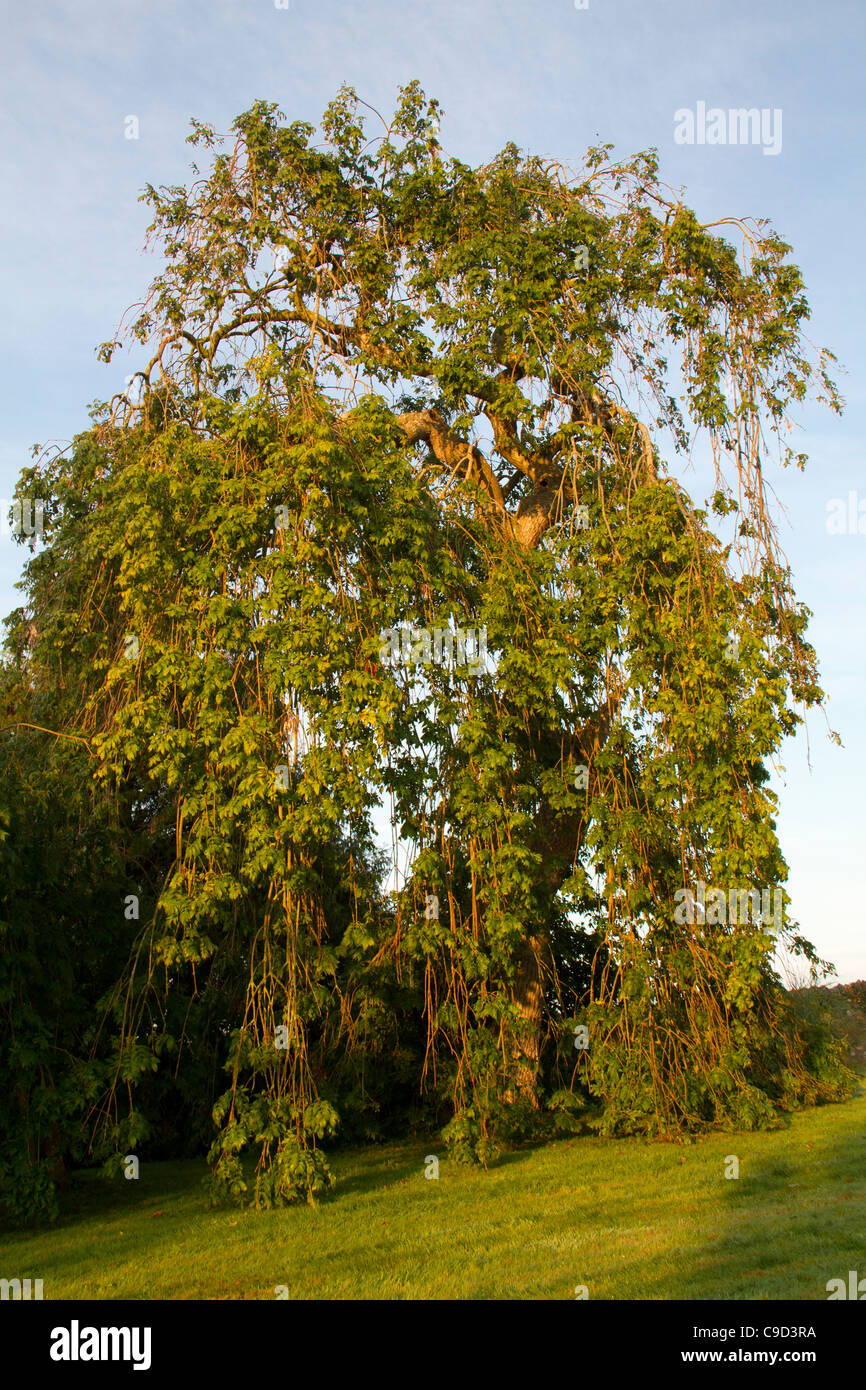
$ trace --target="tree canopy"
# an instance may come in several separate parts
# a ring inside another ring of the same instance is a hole
[[[784,1108],[841,1097],[851,1081],[826,1033],[794,1017],[772,961],[779,941],[820,965],[790,915],[768,766],[822,693],[803,606],[778,543],[768,468],[807,462],[787,444],[791,411],[811,393],[840,410],[828,353],[809,350],[803,277],[768,224],[731,218],[707,227],[659,178],[655,151],[617,162],[608,145],[591,149],[578,174],[509,146],[479,169],[443,155],[438,108],[413,82],[370,136],[355,92],[343,89],[316,130],[260,101],[235,121],[230,146],[197,121],[190,139],[209,162],[189,186],[146,189],[164,269],[101,355],[131,341],[148,349],[135,388],[103,405],[69,452],[42,456],[21,476],[19,495],[45,498],[44,544],[25,566],[25,604],[8,619],[1,757],[9,777],[0,816],[4,1061],[18,1078],[0,1184],[18,1191],[23,1151],[37,1206],[59,1158],[208,1144],[215,1192],[242,1200],[255,1154],[255,1199],[267,1204],[315,1194],[332,1183],[323,1143],[439,1124],[455,1156],[485,1162],[507,1138],[589,1123],[611,1132],[669,1135],[706,1127],[772,1125]],[[676,477],[672,462],[704,446],[715,464],[710,497],[698,504]],[[376,838],[383,815],[393,835],[390,857]],[[40,865],[39,894],[22,886]]]

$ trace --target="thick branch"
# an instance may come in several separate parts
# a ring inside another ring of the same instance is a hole
[[[478,477],[499,512],[506,518],[504,498],[500,484],[483,453],[474,445],[468,444],[449,428],[434,409],[418,412],[409,412],[397,417],[397,422],[406,434],[411,443],[422,441],[426,442],[440,463],[455,469],[464,465]]]

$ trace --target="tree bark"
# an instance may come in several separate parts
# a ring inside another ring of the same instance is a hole
[[[506,1093],[506,1101],[511,1104],[516,1098],[528,1101],[534,1108],[538,1108],[538,1075],[540,1067],[544,996],[542,974],[542,961],[546,944],[541,937],[533,937],[521,943],[517,955],[517,971],[511,997],[520,1011],[521,1019],[516,1028],[513,1041],[514,1088]]]

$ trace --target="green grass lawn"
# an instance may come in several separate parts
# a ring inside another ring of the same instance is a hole
[[[866,1276],[866,1093],[848,1103],[794,1114],[786,1128],[772,1133],[713,1135],[686,1146],[583,1136],[507,1153],[487,1172],[465,1169],[445,1159],[441,1141],[414,1141],[334,1154],[338,1188],[319,1204],[266,1213],[211,1209],[201,1184],[202,1164],[191,1163],[142,1164],[140,1180],[108,1183],[90,1173],[75,1178],[61,1222],[53,1229],[0,1234],[0,1277],[43,1278],[45,1299],[273,1299],[280,1284],[296,1299],[574,1299],[576,1285],[586,1285],[590,1299],[827,1299],[826,1282],[853,1269]],[[424,1178],[424,1156],[440,1157],[439,1181]],[[740,1178],[725,1179],[725,1158],[738,1155]]]

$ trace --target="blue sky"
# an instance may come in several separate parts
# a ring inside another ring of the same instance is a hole
[[[185,183],[192,151],[184,142],[193,116],[223,130],[256,98],[277,101],[290,119],[316,120],[344,81],[384,114],[392,110],[398,86],[415,78],[443,105],[442,144],[467,162],[485,161],[507,141],[576,165],[589,144],[612,140],[620,156],[657,146],[662,179],[679,189],[706,223],[729,215],[769,217],[804,271],[812,310],[809,338],[839,353],[847,410],[841,420],[816,408],[803,411],[801,442],[811,461],[805,473],[770,474],[786,512],[781,535],[803,599],[814,612],[811,637],[821,657],[829,720],[845,746],[832,745],[820,711],[784,752],[779,825],[795,915],[821,955],[835,961],[841,981],[866,977],[866,816],[860,778],[866,768],[866,621],[866,535],[827,533],[827,504],[854,491],[866,503],[864,368],[864,190],[866,9],[861,0],[772,0],[685,4],[664,0],[590,0],[583,10],[571,0],[290,0],[286,10],[271,0],[69,0],[38,5],[5,7],[0,236],[4,318],[0,434],[0,497],[8,498],[33,442],[66,441],[88,424],[87,405],[120,387],[130,363],[99,364],[93,349],[111,335],[123,310],[141,297],[158,264],[141,251],[148,214],[137,198],[145,183]],[[679,144],[674,140],[675,111],[707,107],[781,110],[782,149],[767,156],[759,144]],[[22,552],[5,536],[0,538],[0,609],[13,608]],[[138,117],[138,140],[124,136],[129,115]]]

